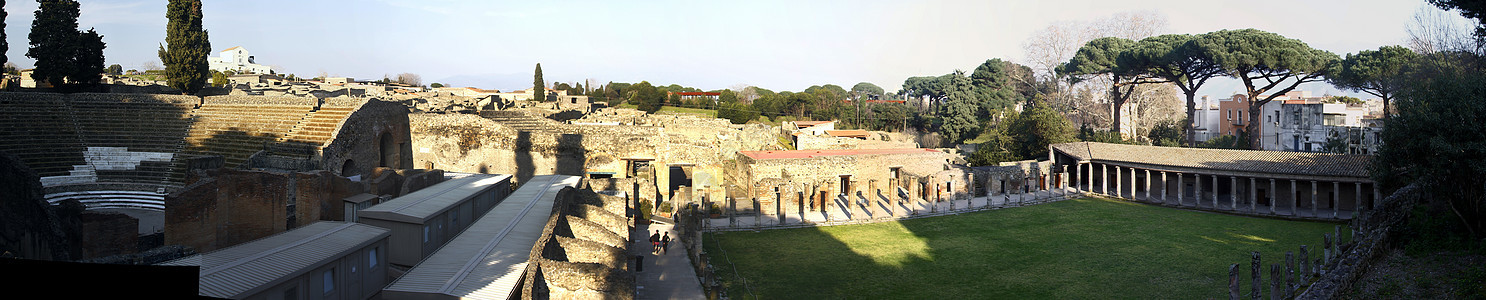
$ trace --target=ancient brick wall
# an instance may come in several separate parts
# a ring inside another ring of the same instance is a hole
[[[185,245],[202,253],[279,233],[288,228],[289,176],[271,172],[225,169],[220,169],[214,178],[197,180],[190,186],[166,196],[165,226],[166,244]],[[193,174],[206,174],[204,171]]]
[[[114,213],[86,213],[81,215],[82,229],[80,233],[82,242],[80,246],[82,253],[82,258],[93,258],[136,253],[139,221],[134,218],[124,214]]]
[[[407,108],[397,103],[378,100],[368,100],[342,122],[334,139],[326,145],[322,152],[325,168],[346,177],[361,174],[369,174],[375,167],[387,167],[399,169],[415,168],[414,164],[413,143]],[[353,167],[347,168],[348,161]],[[347,170],[354,174],[345,174]]]
[[[295,203],[295,216],[297,220],[297,225],[309,224],[319,220],[332,221],[344,221],[345,213],[343,199],[355,195],[363,193],[366,188],[363,184],[335,175],[328,171],[321,170],[317,171],[294,173]]]

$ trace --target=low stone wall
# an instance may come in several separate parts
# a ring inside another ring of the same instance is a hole
[[[629,270],[628,237],[633,222],[629,216],[629,203],[627,199],[600,194],[588,189],[563,188],[557,195],[552,214],[528,257],[528,264],[520,284],[521,299],[633,299],[637,288],[634,273]]]
[[[1404,224],[1413,208],[1432,190],[1430,184],[1415,182],[1384,198],[1376,209],[1366,210],[1360,218],[1354,219],[1353,223],[1358,225],[1353,230],[1355,242],[1350,245],[1345,245],[1339,256],[1323,267],[1328,271],[1297,298],[1304,299],[1335,299],[1344,298],[1344,294],[1366,270],[1369,265],[1385,253],[1390,241],[1390,235],[1395,227]]]

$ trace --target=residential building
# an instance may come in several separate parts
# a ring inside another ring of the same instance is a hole
[[[209,69],[221,72],[231,71],[237,73],[273,74],[271,67],[265,65],[257,64],[254,57],[247,50],[240,46],[236,46],[219,52],[220,57],[208,57]]]

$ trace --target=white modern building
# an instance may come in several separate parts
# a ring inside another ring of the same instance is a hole
[[[240,46],[237,46],[221,51],[219,57],[208,57],[209,68],[221,72],[232,71],[236,73],[273,74],[271,67],[265,65],[257,64],[254,58],[247,50]]]
[[[1196,101],[1193,116],[1193,139],[1197,142],[1203,142],[1223,135],[1220,128],[1222,123],[1221,115],[1220,100],[1216,101],[1205,95]]]
[[[1299,93],[1295,95],[1285,95],[1265,104],[1262,110],[1264,115],[1260,141],[1262,150],[1276,151],[1325,152],[1327,141],[1335,139],[1345,144],[1345,154],[1374,154],[1377,150],[1382,124],[1369,117],[1370,110],[1364,105],[1351,106],[1343,103],[1324,103],[1325,97],[1309,97],[1308,93]]]

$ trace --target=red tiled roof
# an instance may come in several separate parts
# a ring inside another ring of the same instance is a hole
[[[908,149],[862,149],[840,150],[798,150],[776,151],[740,151],[738,152],[756,160],[776,159],[812,158],[826,156],[863,155],[894,154],[933,153],[942,153],[941,151],[933,149],[913,148]]]

